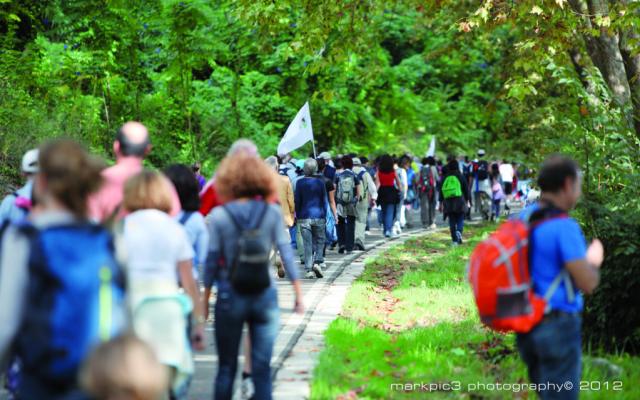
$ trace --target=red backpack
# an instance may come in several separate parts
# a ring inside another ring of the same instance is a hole
[[[541,321],[546,310],[547,302],[563,280],[569,280],[565,269],[556,277],[543,297],[534,293],[529,270],[529,248],[531,244],[531,232],[542,223],[556,218],[567,218],[567,214],[557,209],[548,208],[535,211],[529,219],[516,219],[505,222],[487,239],[477,245],[471,256],[468,267],[468,277],[482,323],[491,329],[503,332],[511,332],[524,333],[528,332]]]

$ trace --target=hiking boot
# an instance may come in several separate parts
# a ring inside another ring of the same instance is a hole
[[[316,278],[316,274],[312,271],[307,271],[305,275],[305,278],[308,279],[314,279]]]
[[[322,270],[320,268],[317,264],[312,267],[312,273],[314,273],[316,278],[322,278],[323,276]]]

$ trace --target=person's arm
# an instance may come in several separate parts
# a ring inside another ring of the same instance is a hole
[[[204,350],[204,324],[206,320],[204,315],[202,303],[199,290],[193,276],[192,268],[193,268],[191,259],[178,261],[178,270],[182,286],[185,291],[190,297],[193,303],[193,314],[192,318],[194,322],[193,330],[191,339],[195,349],[198,350]]]
[[[329,192],[328,195],[330,207],[333,214],[335,220],[337,221],[337,208],[335,200],[335,189]]]
[[[399,177],[397,173],[394,173],[396,186],[397,186],[398,190],[402,190],[403,185],[400,178]]]
[[[565,264],[565,268],[567,268],[577,287],[586,294],[591,294],[598,286],[600,279],[600,272],[599,270],[604,258],[604,251],[602,243],[596,238],[590,245],[587,250],[585,258],[567,262]]]
[[[604,256],[604,252],[602,244],[599,240],[595,239],[587,249],[586,243],[580,227],[576,221],[572,219],[566,219],[556,223],[555,231],[558,249],[558,253],[565,267],[571,276],[577,288],[588,294],[593,293],[599,282],[599,267],[601,266]]]
[[[2,324],[0,331],[0,371],[4,371],[7,364],[11,345],[20,327],[24,311],[28,281],[28,268],[29,246],[28,239],[10,227],[5,232],[0,245],[4,251],[0,251],[0,320]]]
[[[197,267],[203,266],[206,262],[207,254],[208,256],[209,240],[209,233],[203,218],[198,220],[198,233],[196,239],[196,243],[195,247],[196,251],[196,256],[195,258]],[[199,217],[199,215],[196,215],[191,218]]]
[[[303,297],[298,277],[298,269],[296,264],[292,247],[290,242],[285,233],[285,228],[281,218],[279,216],[275,220],[274,226],[275,232],[276,244],[282,260],[287,276],[291,283],[292,283],[295,295],[294,310],[300,314],[304,312]]]
[[[377,189],[379,190],[381,185],[380,182],[378,171],[375,175],[375,184]]]

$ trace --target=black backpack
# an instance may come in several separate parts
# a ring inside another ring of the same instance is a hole
[[[222,206],[229,216],[237,231],[238,240],[235,253],[235,257],[231,258],[229,276],[229,280],[232,286],[238,293],[245,294],[256,294],[260,293],[271,286],[270,267],[270,253],[274,245],[272,236],[268,233],[264,232],[260,230],[263,220],[269,207],[266,203],[260,203],[263,207],[254,226],[246,227],[241,226],[231,211],[226,206]]]
[[[477,167],[477,176],[478,180],[484,180],[488,179],[489,175],[488,170],[488,165],[487,161],[482,160],[478,162]]]

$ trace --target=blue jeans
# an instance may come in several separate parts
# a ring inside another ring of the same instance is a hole
[[[293,248],[293,249],[297,249],[297,244],[296,233],[297,231],[296,224],[295,224],[289,228],[289,231],[291,239],[291,244]]]
[[[383,229],[385,235],[390,234],[392,230],[395,217],[396,209],[396,205],[394,204],[387,203],[381,205],[382,213]]]
[[[493,200],[492,203],[492,214],[496,217],[494,218],[499,218],[500,214],[501,199],[497,199],[499,200]]]
[[[449,221],[450,231],[453,242],[457,243],[461,243],[461,237],[464,227],[464,213],[449,213],[448,215]],[[457,235],[459,231],[460,237]]]
[[[532,383],[541,384],[553,383],[559,387],[563,387],[562,391],[552,390],[538,392],[541,399],[577,399],[579,394],[579,388],[581,372],[581,318],[579,314],[560,314],[551,317],[547,317],[529,333],[517,335],[517,345],[521,357],[528,367],[529,378]],[[566,386],[562,386],[566,382],[570,382],[574,385],[571,390],[565,390]]]
[[[242,295],[235,292],[230,286],[228,282],[220,282],[218,288],[218,295],[215,307],[215,334],[219,363],[214,392],[216,400],[231,400],[233,393],[233,385],[237,370],[239,346],[244,323],[248,322],[251,345],[252,379],[256,390],[254,399],[263,400],[272,398],[272,386],[270,364],[275,340],[278,332],[280,311],[278,305],[276,288],[273,286],[256,295]]]
[[[325,226],[326,224],[325,219],[305,219],[298,221],[298,229],[300,229],[303,241],[304,249],[305,270],[310,271],[314,263],[319,264],[324,262],[323,254],[325,242]]]

